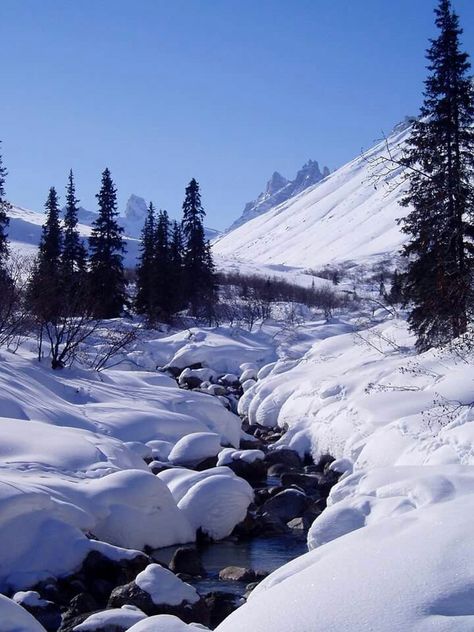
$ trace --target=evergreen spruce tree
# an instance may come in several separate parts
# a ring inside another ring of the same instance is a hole
[[[105,169],[102,175],[101,188],[97,195],[99,210],[99,215],[93,226],[91,235],[89,239],[90,253],[90,279],[91,295],[94,305],[95,314],[97,318],[112,318],[120,316],[126,302],[126,283],[124,273],[123,258],[125,248],[122,236],[123,228],[116,222],[118,217],[116,190],[109,169]]]
[[[140,254],[137,269],[136,289],[135,306],[137,313],[145,315],[150,320],[152,320],[155,312],[154,281],[155,277],[155,213],[153,204],[150,202],[141,237]]]
[[[174,221],[172,227],[170,240],[169,257],[169,285],[170,289],[169,306],[170,314],[174,315],[182,309],[184,305],[183,278],[183,241],[181,228],[179,223]]]
[[[468,73],[470,66],[468,55],[461,51],[459,38],[462,32],[457,15],[452,11],[450,0],[440,0],[436,13],[436,24],[440,32],[438,37],[432,41],[427,54],[430,73],[425,83],[424,103],[420,119],[415,122],[404,163],[408,166],[409,190],[402,203],[413,208],[403,222],[403,231],[411,237],[403,252],[408,260],[408,268],[404,280],[404,292],[412,307],[409,317],[410,326],[417,336],[417,349],[421,351],[448,342],[466,331],[472,301],[471,290],[474,232],[472,227],[474,158],[474,101],[472,85]]]
[[[154,260],[154,282],[155,304],[156,310],[155,317],[169,322],[171,315],[170,296],[171,292],[170,285],[170,245],[169,241],[170,225],[168,214],[166,211],[160,210],[157,221],[155,237]]]
[[[79,200],[75,198],[75,187],[72,169],[69,174],[66,192],[66,204],[64,218],[64,239],[62,257],[62,269],[64,277],[64,282],[66,290],[73,293],[77,290],[79,285],[84,281],[86,269],[87,255],[85,247],[80,237],[77,226],[78,224],[78,204]]]
[[[211,250],[205,239],[203,221],[205,214],[201,201],[199,186],[195,179],[192,179],[186,189],[185,199],[183,205],[183,211],[182,228],[184,240],[183,275],[183,285],[186,298],[192,315],[197,316],[202,315],[204,309],[207,315],[211,303],[214,299],[215,281]]]
[[[9,222],[9,217],[10,205],[7,201],[5,195],[5,179],[7,174],[7,170],[3,165],[2,157],[0,153],[0,271],[4,276],[5,272],[5,264],[9,254],[8,247],[8,241],[7,230]]]
[[[45,206],[46,212],[46,219],[42,229],[42,233],[38,251],[28,289],[28,300],[32,311],[40,323],[57,320],[63,301],[62,293],[64,288],[62,281],[61,260],[63,237],[60,221],[60,212],[57,194],[55,188],[51,186]]]

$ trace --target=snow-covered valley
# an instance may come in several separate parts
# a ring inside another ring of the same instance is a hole
[[[342,472],[342,480],[329,492],[328,506],[311,524],[307,538],[310,552],[273,573],[249,594],[248,602],[220,624],[217,630],[364,630],[369,624],[384,630],[472,630],[472,554],[470,531],[473,497],[472,360],[447,350],[416,355],[403,318],[381,308],[370,314],[341,309],[329,322],[323,318],[290,325],[272,321],[251,332],[223,326],[165,333],[147,332],[109,369],[98,372],[79,366],[57,372],[36,360],[34,346],[26,339],[15,353],[2,351],[0,543],[2,552],[1,590],[25,606],[37,599],[36,613],[54,600],[52,586],[76,575],[92,554],[137,568],[163,568],[142,553],[205,538],[226,539],[244,519],[260,485],[250,485],[236,468],[228,469],[235,459],[259,463],[261,442],[240,427],[276,434],[270,452],[291,449],[310,464],[329,454],[336,459],[326,471]],[[131,606],[113,607],[88,623],[76,623],[76,630],[102,630],[98,623],[115,617],[126,630],[162,630],[158,625],[179,625],[169,614],[149,616]],[[276,492],[314,494],[321,482],[311,467],[278,471]],[[171,584],[170,592],[179,603],[191,599],[188,576],[183,586]],[[22,618],[10,601],[1,600],[2,617]],[[164,584],[150,575],[148,592]],[[171,612],[173,598],[160,595],[155,602],[165,599]],[[301,534],[301,524],[291,524],[290,533]]]

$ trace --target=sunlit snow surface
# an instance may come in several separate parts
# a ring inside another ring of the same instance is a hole
[[[400,187],[385,186],[382,180],[375,185],[371,176],[385,167],[381,166],[374,169],[373,163],[380,155],[387,155],[386,144],[382,141],[367,152],[332,173],[320,183],[224,235],[214,242],[213,250],[216,255],[225,259],[269,265],[269,264],[313,268],[344,261],[366,262],[370,259],[394,255],[405,240],[396,221],[408,211],[398,206],[404,190]],[[394,133],[388,141],[393,158],[398,158],[409,133],[408,129]],[[393,186],[395,173],[390,182]]]

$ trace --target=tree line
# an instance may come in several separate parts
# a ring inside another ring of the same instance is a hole
[[[5,195],[5,181],[7,174],[0,154],[0,341],[13,338],[21,323],[37,333],[40,358],[44,344],[48,347],[53,369],[62,367],[83,342],[96,330],[100,321],[119,317],[134,311],[144,317],[149,325],[164,322],[171,323],[178,312],[185,310],[193,316],[211,321],[218,295],[215,271],[209,243],[205,239],[203,220],[205,215],[197,181],[193,178],[186,188],[182,222],[171,222],[166,211],[155,212],[154,205],[150,203],[142,234],[134,293],[128,286],[124,261],[126,250],[123,229],[118,220],[117,191],[109,169],[103,170],[100,189],[97,195],[98,213],[86,245],[80,235],[78,227],[78,201],[72,170],[68,176],[63,217],[56,188],[50,187],[45,205],[46,212],[37,255],[29,270],[9,253],[8,231],[10,206]]]

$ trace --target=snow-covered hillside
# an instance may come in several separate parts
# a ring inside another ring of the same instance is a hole
[[[373,160],[386,152],[385,140],[370,150],[326,177],[321,182],[245,223],[214,242],[214,253],[219,256],[267,264],[280,264],[308,268],[313,268],[336,262],[353,261],[360,263],[391,255],[398,250],[404,239],[395,220],[407,212],[398,205],[402,192],[399,187],[392,191],[381,183],[376,187],[370,178]],[[409,127],[401,125],[388,139],[393,156],[399,156],[403,145],[409,133]]]

